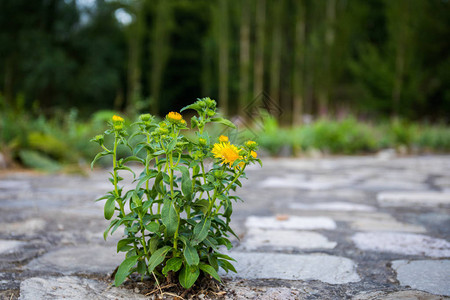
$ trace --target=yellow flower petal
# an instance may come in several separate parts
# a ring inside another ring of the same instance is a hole
[[[113,122],[123,122],[124,120],[122,117],[115,115],[112,117]]]
[[[219,141],[222,142],[228,142],[229,140],[227,136],[221,135],[220,134]]]
[[[222,164],[227,164],[231,167],[234,162],[239,159],[242,159],[242,157],[239,153],[239,149],[235,146],[231,144],[227,143],[215,143],[213,147],[212,152],[214,155],[214,157],[220,159]]]

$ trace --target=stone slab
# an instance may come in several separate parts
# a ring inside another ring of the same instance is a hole
[[[307,217],[289,216],[287,220],[279,220],[275,217],[263,217],[251,216],[246,219],[245,225],[249,228],[274,229],[282,229],[303,230],[326,229],[332,230],[336,228],[336,224],[333,219],[325,217]]]
[[[25,181],[2,179],[1,181],[0,179],[0,189],[20,190],[29,189],[31,188],[31,186],[30,182],[26,181]]]
[[[343,257],[319,254],[301,255],[280,254],[272,253],[238,252],[230,252],[229,255],[238,261],[234,264],[238,274],[230,273],[225,277],[235,277],[247,279],[273,279],[296,280],[317,280],[331,284],[342,284],[360,281],[360,277],[356,272],[356,264],[350,259]]]
[[[420,260],[414,261],[402,260],[392,261],[392,267],[397,273],[397,278],[402,286],[409,286],[415,289],[421,290],[435,294],[450,296],[450,260]]]
[[[260,183],[260,187],[265,188],[293,188],[309,190],[315,191],[322,190],[326,190],[330,189],[349,185],[352,181],[347,179],[343,179],[338,177],[322,178],[315,178],[310,180],[306,180],[300,177],[289,176],[291,177],[270,177],[264,180]]]
[[[120,288],[112,287],[106,283],[96,280],[71,276],[65,276],[61,277],[35,277],[26,279],[20,283],[20,300],[42,300],[65,299],[71,300],[90,299],[148,299],[146,296],[134,293],[133,291]]]
[[[384,178],[378,178],[376,179],[371,179],[364,182],[358,184],[357,188],[366,190],[377,191],[389,190],[394,191],[423,191],[428,189],[427,185],[422,183],[412,182],[405,180],[396,180],[390,179],[388,180]]]
[[[112,273],[117,266],[121,263],[124,257],[124,253],[116,254],[116,248],[111,246],[106,247],[93,245],[82,246],[62,248],[48,253],[38,258],[31,261],[26,267],[27,269],[37,271],[42,271],[54,273],[60,273],[65,275],[80,274],[107,274]]]
[[[248,232],[243,242],[243,247],[248,250],[255,250],[259,248],[268,247],[279,250],[294,249],[332,249],[336,247],[337,243],[335,242],[331,242],[323,235],[315,232],[287,230],[264,230],[255,228],[251,228]]]
[[[364,250],[384,252],[389,252],[407,255],[417,255],[433,257],[450,257],[450,243],[445,240],[431,237],[424,235],[409,233],[387,232],[360,232],[353,235],[352,240],[359,249]]]
[[[305,210],[309,210],[330,211],[364,211],[368,212],[371,211],[375,211],[375,207],[367,205],[347,202],[323,202],[319,203],[293,203],[289,204],[290,209]]]
[[[400,291],[390,292],[382,291],[368,292],[364,292],[360,293],[352,298],[352,300],[409,300],[444,300],[444,298],[439,296],[420,291],[414,290],[408,290],[406,291]]]
[[[381,206],[390,207],[405,206],[407,207],[412,205],[427,206],[431,206],[450,205],[450,193],[434,192],[382,192],[377,195],[377,200]]]
[[[17,249],[25,245],[26,243],[21,241],[13,240],[0,240],[0,254],[5,254],[12,253]]]
[[[392,218],[388,219],[377,219],[367,218],[365,219],[358,219],[351,222],[351,227],[359,231],[385,231],[406,232],[423,233],[427,231],[423,226],[411,224],[400,222]]]
[[[44,220],[40,219],[32,218],[34,219],[30,219],[18,222],[6,223],[0,223],[0,233],[5,233],[11,235],[30,235],[35,234],[35,233],[44,229],[46,225],[46,223]]]

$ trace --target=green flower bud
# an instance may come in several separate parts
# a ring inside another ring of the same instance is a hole
[[[104,135],[96,135],[95,137],[90,140],[93,142],[95,142],[101,145],[103,144],[104,140]]]
[[[139,116],[139,120],[143,122],[147,122],[152,120],[153,119],[152,115],[148,114],[143,114]]]

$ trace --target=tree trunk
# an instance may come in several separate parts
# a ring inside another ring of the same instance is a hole
[[[264,91],[264,53],[265,31],[265,24],[266,4],[266,0],[260,0],[256,2],[256,30],[255,43],[254,66],[254,75],[253,98],[255,98]]]
[[[241,116],[242,114],[242,110],[247,104],[249,100],[250,66],[250,0],[242,0],[241,12],[240,41],[240,71],[239,102],[238,111]]]
[[[141,52],[142,42],[142,33],[141,29],[142,25],[142,8],[137,1],[135,7],[136,19],[135,23],[131,25],[128,33],[129,39],[128,75],[127,102],[127,112],[132,115],[136,112],[136,101],[140,98],[141,88],[140,80],[141,76],[140,63]],[[119,110],[122,104],[119,97],[115,100],[114,109]]]
[[[272,43],[271,63],[270,70],[270,95],[275,102],[279,106],[281,105],[280,96],[280,84],[281,64],[282,36],[281,16],[282,12],[283,4],[284,0],[278,0],[273,3],[274,9],[273,8]]]
[[[328,0],[326,7],[326,24],[325,41],[324,74],[323,81],[321,91],[319,91],[318,100],[319,98],[319,110],[320,114],[324,115],[328,114],[329,106],[329,96],[331,88],[332,75],[331,64],[331,59],[335,37],[335,30],[336,8],[336,0]]]
[[[14,98],[14,64],[14,60],[13,55],[9,55],[6,59],[5,61],[4,90],[4,97],[6,109],[7,110],[12,108],[12,106]]]
[[[304,59],[305,37],[305,7],[302,0],[298,0],[296,4],[295,30],[294,51],[294,59],[293,74],[292,78],[293,82],[293,96],[292,119],[292,125],[300,125],[302,122],[303,107],[304,79]]]
[[[152,64],[150,80],[151,100],[151,110],[153,114],[158,115],[159,113],[159,105],[161,88],[164,74],[164,69],[168,60],[170,47],[169,46],[169,39],[171,19],[170,2],[165,0],[159,0],[156,5],[157,5],[155,20],[153,37],[151,46],[152,54]]]
[[[223,113],[226,115],[228,114],[228,97],[229,63],[229,29],[228,4],[228,0],[219,0],[219,9],[217,17],[219,20],[219,26],[218,30],[219,34],[219,76],[219,103]]]

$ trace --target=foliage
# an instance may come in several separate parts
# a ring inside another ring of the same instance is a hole
[[[5,96],[4,100],[11,107],[19,94],[23,96],[27,109],[31,111],[34,101],[47,115],[56,115],[59,109],[67,110],[74,105],[84,118],[98,110],[126,110],[128,114],[151,108],[154,115],[165,114],[169,108],[182,108],[187,100],[199,94],[220,95],[219,105],[224,113],[240,114],[249,103],[265,90],[284,111],[280,122],[297,124],[302,114],[335,116],[343,108],[357,114],[362,112],[371,117],[397,116],[410,120],[449,120],[450,100],[450,58],[449,54],[450,16],[450,2],[439,0],[337,0],[333,1],[283,0],[274,1],[140,0],[131,1],[115,0],[78,1],[72,0],[1,0],[0,5],[0,90]],[[129,22],[121,22],[119,15],[128,14]]]
[[[113,168],[110,179],[114,189],[98,200],[106,200],[104,211],[105,219],[112,220],[103,237],[117,230],[120,226],[124,226],[124,237],[117,243],[117,252],[126,252],[126,258],[120,265],[115,276],[115,286],[119,285],[131,274],[135,272],[155,278],[157,283],[162,278],[175,275],[182,286],[187,289],[193,285],[202,273],[220,281],[217,271],[221,268],[227,271],[236,271],[231,263],[234,259],[218,251],[221,245],[229,249],[233,246],[227,237],[231,234],[236,236],[230,227],[233,201],[237,201],[240,197],[229,194],[241,185],[240,179],[245,177],[245,169],[247,165],[256,162],[262,163],[256,157],[256,142],[248,141],[242,146],[236,146],[230,143],[225,135],[215,139],[204,130],[207,123],[214,122],[233,127],[233,123],[225,119],[216,116],[216,102],[208,98],[204,98],[182,109],[191,109],[197,112],[199,116],[193,116],[190,123],[195,132],[195,136],[188,138],[181,133],[188,129],[186,122],[179,113],[171,112],[159,123],[154,122],[154,117],[148,114],[141,115],[134,125],[139,129],[129,136],[125,129],[124,119],[115,115],[109,123],[109,129],[102,135],[96,136],[93,140],[101,146],[103,151],[94,158],[92,165],[101,157],[111,156]],[[126,164],[131,161],[142,165],[144,169],[134,181],[135,189],[126,190],[118,184],[124,179],[118,173],[125,171],[135,174]],[[132,154],[119,159],[116,154],[119,146],[132,148]],[[114,137],[113,144],[107,147],[103,139],[110,134]],[[207,163],[212,160],[213,164],[209,168]],[[142,158],[138,156],[141,152],[145,154]]]
[[[96,150],[96,147],[87,141],[97,130],[104,127],[103,122],[99,123],[98,116],[104,114],[104,112],[99,112],[93,115],[91,120],[87,121],[80,120],[75,109],[66,112],[62,112],[51,118],[47,118],[37,113],[31,113],[27,111],[19,105],[13,109],[6,109],[4,108],[0,110],[0,151],[7,152],[8,156],[28,167],[53,172],[53,171],[69,169],[81,171],[87,165],[86,161],[90,159]],[[0,102],[3,100],[0,94]]]
[[[317,150],[331,154],[347,154],[370,153],[387,148],[406,147],[409,151],[420,152],[428,151],[441,152],[448,152],[450,148],[450,127],[443,125],[428,125],[411,122],[401,119],[394,119],[389,122],[382,122],[374,124],[358,121],[351,116],[341,120],[335,120],[323,118],[309,124],[288,128],[280,127],[275,119],[271,117],[265,117],[262,130],[256,130],[257,140],[261,147],[272,155],[278,155],[284,146],[289,147],[294,155],[302,151]]]

